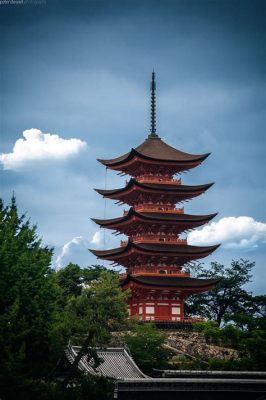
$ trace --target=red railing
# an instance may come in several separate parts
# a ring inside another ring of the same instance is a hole
[[[187,243],[187,239],[181,239],[173,237],[167,237],[169,236],[164,237],[157,235],[141,235],[137,236],[131,236],[129,240],[135,243],[154,243],[173,244],[186,245]],[[129,242],[126,240],[121,240],[120,245],[122,247],[126,246]]]
[[[191,324],[200,322],[204,322],[206,320],[202,317],[198,316],[199,317],[180,317],[180,319],[178,320],[168,320],[158,317],[154,317],[154,319],[145,319],[145,320],[140,318],[141,323],[142,322],[149,323],[155,322],[164,324],[179,323],[189,323]]]
[[[141,204],[143,205],[138,205],[134,206],[134,210],[138,212],[160,212],[167,213],[184,214],[184,207],[178,209],[173,206],[162,205],[154,204]],[[127,211],[124,212],[127,213]]]
[[[167,236],[163,237],[160,235],[136,235],[131,237],[130,239],[135,243],[145,242],[146,243],[152,243],[157,242],[155,243],[174,244],[179,244],[184,245],[182,244],[187,244],[187,240],[185,239],[181,239],[174,237]]]
[[[181,183],[181,178],[179,179],[171,179],[163,177],[153,176],[142,176],[135,179],[139,182],[144,183],[150,183],[167,184],[180,185]]]
[[[167,267],[158,267],[147,270],[147,266],[142,266],[144,267],[130,268],[128,270],[129,274],[130,273],[134,276],[140,276],[138,275],[145,276],[158,276],[171,275],[171,277],[190,277],[190,273],[185,272],[177,271],[172,272],[172,270],[167,271]],[[123,279],[128,275],[126,274],[122,274],[118,276],[122,278],[120,279]],[[163,271],[166,270],[167,272],[159,272],[163,270]]]

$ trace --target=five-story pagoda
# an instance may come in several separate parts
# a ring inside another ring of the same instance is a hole
[[[189,261],[203,258],[211,254],[219,245],[202,247],[188,245],[186,239],[180,239],[181,234],[209,222],[217,214],[203,215],[190,215],[184,213],[184,208],[176,208],[176,204],[184,202],[205,192],[212,184],[192,186],[183,185],[180,178],[175,180],[174,175],[187,171],[199,165],[207,158],[209,154],[193,155],[182,152],[168,145],[159,138],[156,132],[156,122],[155,75],[153,71],[151,86],[151,123],[150,134],[143,143],[129,152],[115,159],[99,161],[108,168],[131,176],[125,187],[111,190],[95,189],[103,197],[116,200],[119,204],[127,204],[131,206],[121,217],[107,220],[93,219],[100,226],[128,236],[128,241],[121,241],[121,247],[109,250],[89,250],[98,257],[126,268],[126,274],[121,275],[120,285],[124,289],[131,288],[131,295],[128,301],[129,315],[133,316],[138,315],[143,320],[152,320],[160,322],[184,321],[184,300],[191,294],[202,292],[212,289],[217,283],[219,279],[201,279],[191,278],[189,273],[182,272],[182,266]]]

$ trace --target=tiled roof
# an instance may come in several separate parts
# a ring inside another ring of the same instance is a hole
[[[89,373],[93,375],[102,376],[114,379],[120,379],[118,380],[137,378],[146,378],[147,376],[143,374],[127,351],[123,348],[108,348],[104,349],[97,349],[97,353],[98,357],[103,361],[95,370],[92,368],[93,362],[91,361],[87,362],[87,355],[85,354],[81,359],[79,365],[79,369],[85,372]],[[69,346],[65,351],[66,356],[69,362],[73,363],[75,357],[80,349],[80,346]]]
[[[149,286],[177,287],[184,288],[200,288],[212,286],[216,285],[219,282],[220,278],[210,279],[201,279],[186,277],[178,277],[163,275],[157,276],[142,276],[140,275],[135,277],[131,275],[127,275],[126,279],[120,282],[120,286],[124,286],[131,281],[132,281],[138,284]]]
[[[119,157],[112,159],[108,160],[100,159],[98,161],[107,166],[112,166],[129,161],[135,156],[139,156],[141,158],[165,162],[163,161],[170,162],[182,163],[191,162],[200,162],[207,158],[210,153],[208,153],[201,155],[194,155],[187,153],[181,151],[170,146],[163,141],[159,138],[147,138],[142,144],[135,148],[132,148],[131,151]]]
[[[205,215],[201,215],[179,214],[175,213],[153,212],[139,212],[135,211],[131,208],[127,214],[121,217],[106,220],[91,218],[94,222],[100,225],[104,225],[105,226],[119,223],[124,222],[128,220],[133,216],[135,216],[142,220],[145,220],[154,222],[158,221],[159,223],[166,222],[170,222],[174,224],[182,223],[199,222],[208,222],[217,215],[217,213],[213,214]]]
[[[221,245],[208,246],[202,247],[204,246],[196,246],[176,244],[171,244],[149,243],[139,243],[137,244],[132,242],[128,242],[127,246],[115,248],[116,249],[102,250],[97,250],[89,249],[92,253],[99,257],[107,257],[113,255],[119,255],[128,251],[132,248],[136,248],[138,250],[146,252],[170,254],[174,254],[182,256],[182,255],[197,254],[201,254],[210,253],[217,249]]]
[[[134,186],[151,191],[161,192],[184,193],[202,192],[210,188],[214,184],[212,183],[201,185],[176,185],[160,183],[159,184],[155,183],[141,183],[131,178],[125,187],[114,189],[105,190],[101,189],[95,189],[99,194],[106,195],[114,195],[120,193],[125,192]]]

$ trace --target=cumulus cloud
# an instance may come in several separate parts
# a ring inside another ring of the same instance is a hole
[[[0,154],[0,161],[5,169],[16,169],[21,167],[30,161],[65,159],[80,152],[82,150],[87,146],[86,142],[76,138],[64,139],[55,134],[45,133],[38,129],[33,129],[24,130],[23,134],[23,138],[18,139],[15,143],[12,153],[4,153]]]
[[[102,243],[102,231],[96,231],[91,240],[87,239],[82,236],[77,236],[72,239],[63,246],[60,252],[56,259],[56,269],[59,269],[65,266],[70,262],[75,263],[83,267],[88,265],[90,263],[91,255],[88,250],[91,244],[95,247],[99,247]]]
[[[91,239],[90,243],[95,245],[98,246],[102,243],[102,233],[99,229],[93,236],[92,241]]]
[[[59,269],[65,266],[70,262],[79,264],[81,266],[85,266],[88,264],[89,254],[88,255],[89,240],[81,236],[77,236],[65,244],[62,248],[61,252],[56,260],[56,268]]]
[[[223,247],[229,249],[252,249],[257,247],[261,243],[266,243],[266,223],[255,221],[253,218],[245,216],[238,217],[225,217],[216,222],[213,222],[199,230],[196,230],[188,234],[188,243],[192,245],[210,245],[218,243],[222,243]]]

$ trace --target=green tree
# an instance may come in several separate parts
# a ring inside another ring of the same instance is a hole
[[[250,331],[254,329],[266,330],[266,295],[253,296],[252,294],[247,294],[244,305],[244,311],[231,314],[226,314],[224,317],[225,322],[232,321],[242,330],[246,330]]]
[[[132,329],[130,334],[126,334],[124,338],[126,344],[130,350],[134,359],[138,365],[144,372],[148,373],[152,373],[153,368],[163,368],[167,366],[167,362],[170,357],[170,351],[163,347],[166,340],[166,336],[157,330],[155,326],[151,323],[143,324],[133,323]]]
[[[186,312],[189,314],[198,314],[208,318],[209,319],[217,321],[219,326],[226,316],[245,312],[247,300],[251,295],[242,287],[249,282],[252,276],[250,272],[256,263],[241,259],[237,261],[232,261],[231,266],[227,267],[217,262],[211,262],[211,269],[205,269],[202,264],[197,265],[197,272],[196,276],[199,278],[209,278],[220,277],[221,279],[215,288],[205,293],[190,296],[186,303]]]
[[[119,288],[117,275],[98,266],[82,270],[79,266],[72,264],[65,270],[56,272],[49,268],[53,250],[43,246],[34,226],[26,219],[25,215],[19,216],[15,199],[12,197],[11,204],[6,207],[0,200],[0,360],[1,364],[0,375],[0,395],[4,400],[25,398],[32,399],[38,398],[45,399],[84,399],[88,397],[87,389],[91,398],[108,398],[113,388],[104,378],[83,377],[77,370],[78,359],[71,370],[67,380],[74,379],[69,388],[63,390],[55,383],[51,381],[53,375],[51,372],[59,358],[63,355],[63,351],[69,340],[76,344],[82,345],[82,351],[78,354],[79,358],[90,346],[97,346],[108,342],[111,330],[126,319],[127,309],[125,299],[128,295]]]
[[[49,332],[54,320],[57,309],[57,299],[60,294],[60,290],[56,285],[53,278],[53,274],[49,266],[52,255],[52,250],[42,245],[41,240],[36,233],[36,226],[31,226],[25,215],[19,216],[15,198],[13,197],[10,204],[6,208],[0,200],[0,361],[1,365],[0,380],[6,383],[15,379],[19,376],[32,377],[42,376],[48,371],[50,364],[50,339]]]
[[[61,315],[60,319],[54,329],[53,336],[57,336],[58,340],[56,342],[66,343],[66,339],[70,339],[72,343],[77,344],[82,346],[80,351],[65,380],[64,385],[65,387],[76,373],[78,364],[83,354],[87,352],[90,347],[95,347],[107,344],[111,336],[110,332],[120,324],[126,323],[127,312],[126,299],[129,293],[121,291],[119,284],[118,277],[111,272],[107,271],[103,271],[97,280],[91,281],[89,287],[83,289],[80,296],[73,296],[69,298],[64,311]]]
[[[266,366],[266,330],[260,327],[247,324],[247,316],[242,315],[240,326],[231,320],[228,324],[221,327],[214,321],[210,321],[196,324],[194,328],[202,333],[207,341],[208,342],[213,344],[231,347],[238,350],[239,354],[239,359],[232,360],[228,361],[216,359],[209,360],[209,367],[211,368],[224,370],[228,369],[237,370],[265,370]]]
[[[82,288],[82,269],[77,264],[69,263],[67,266],[59,270],[55,275],[55,279],[58,284],[63,290],[66,298],[69,296],[78,296],[81,294]]]
[[[92,267],[82,268],[76,264],[70,263],[65,267],[56,272],[55,277],[57,283],[63,290],[66,298],[73,295],[77,296],[81,295],[82,289],[91,283],[90,282],[99,278],[102,272],[107,271],[105,267],[98,265],[93,265]],[[109,270],[111,274],[114,272]]]

